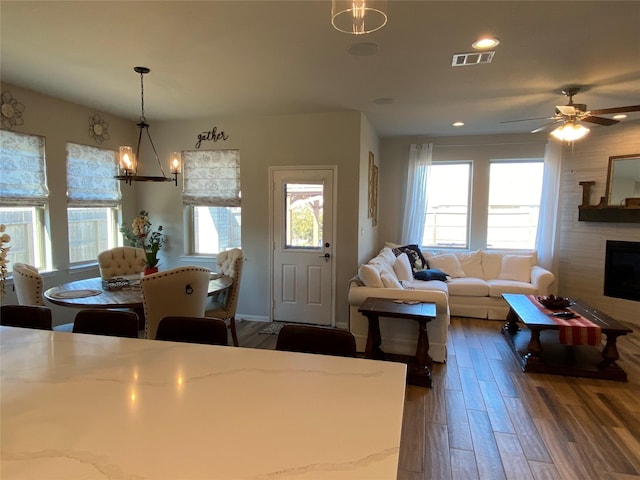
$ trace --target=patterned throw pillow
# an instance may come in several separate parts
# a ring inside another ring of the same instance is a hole
[[[403,253],[406,253],[409,259],[413,272],[420,270],[422,270],[426,267],[427,263],[418,245],[417,244],[407,245],[393,248],[394,255],[398,256]]]

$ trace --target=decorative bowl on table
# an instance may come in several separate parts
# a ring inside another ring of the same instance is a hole
[[[548,309],[553,310],[562,310],[574,304],[572,300],[566,297],[557,297],[553,295],[547,296],[540,296],[536,298],[542,305]]]

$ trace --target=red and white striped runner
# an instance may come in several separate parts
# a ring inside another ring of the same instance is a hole
[[[601,328],[589,320],[569,308],[565,309],[572,312],[576,317],[569,319],[564,319],[552,316],[553,310],[548,309],[541,304],[534,295],[528,295],[529,300],[539,309],[555,322],[559,327],[559,339],[560,343],[570,345],[583,345],[596,346],[600,345],[601,337]]]

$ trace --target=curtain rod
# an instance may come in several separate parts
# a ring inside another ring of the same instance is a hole
[[[468,147],[498,146],[519,145],[546,145],[547,142],[535,141],[529,142],[513,142],[491,143],[469,144],[439,144],[433,143],[433,148],[437,148]]]

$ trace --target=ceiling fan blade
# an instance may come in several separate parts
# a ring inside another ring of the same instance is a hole
[[[599,117],[590,115],[580,119],[581,121],[586,122],[593,123],[606,126],[615,125],[613,124],[619,123],[619,121],[602,117]]]
[[[562,106],[556,106],[556,111],[563,115],[576,115],[576,109],[574,106],[570,105],[566,105]]]
[[[540,117],[536,118],[531,118],[514,120],[508,121],[503,121],[499,123],[510,123],[528,121],[541,120],[545,120],[545,119],[549,120],[554,119],[552,120],[557,120],[557,118],[555,117]]]
[[[588,113],[593,114],[597,115],[606,114],[626,113],[631,112],[640,111],[640,105],[635,105],[631,106],[619,107],[603,109],[596,110],[592,110]]]
[[[556,119],[535,129],[530,132],[532,133],[537,133],[548,129],[553,125],[561,121],[561,119]]]

